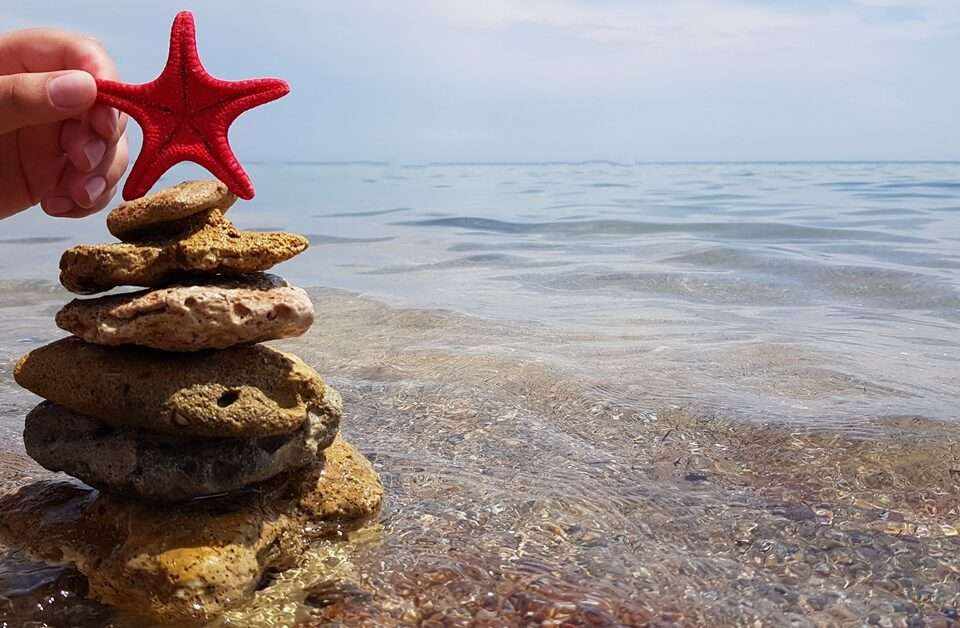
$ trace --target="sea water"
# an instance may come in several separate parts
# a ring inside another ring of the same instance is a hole
[[[345,397],[344,434],[372,459],[387,487],[382,519],[345,545],[318,545],[302,569],[283,575],[242,611],[219,625],[439,623],[670,623],[827,625],[883,618],[897,624],[960,618],[960,582],[955,559],[960,545],[960,163],[752,163],[630,164],[590,162],[570,164],[252,164],[257,198],[234,206],[229,215],[240,228],[295,231],[310,237],[311,249],[275,270],[297,285],[311,288],[318,321],[308,336],[278,344],[312,363]],[[51,319],[69,295],[56,286],[57,259],[69,245],[109,241],[101,215],[80,222],[54,221],[33,210],[0,223],[0,477],[10,489],[46,474],[24,458],[20,437],[24,415],[37,400],[14,386],[10,369],[18,355],[60,336]],[[144,625],[81,599],[82,581],[68,570],[42,568],[13,552],[0,567],[0,613],[13,625]]]

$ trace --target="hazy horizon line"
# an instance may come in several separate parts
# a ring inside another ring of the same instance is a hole
[[[770,165],[879,164],[917,164],[960,165],[960,159],[845,159],[835,160],[825,159],[731,160],[646,160],[624,161],[601,159],[579,160],[531,160],[527,161],[507,160],[477,161],[465,160],[435,161],[371,160],[308,160],[299,159],[295,160],[244,160],[249,165],[290,165],[335,166],[354,165],[407,167],[411,168],[441,166],[560,166],[610,165],[622,167],[644,165]]]

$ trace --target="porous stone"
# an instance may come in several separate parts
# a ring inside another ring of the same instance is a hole
[[[76,293],[87,294],[99,292],[125,285],[161,287],[186,278],[222,274],[232,275],[264,271],[304,251],[310,243],[302,236],[284,232],[256,232],[239,230],[216,209],[210,209],[185,219],[184,231],[175,235],[148,238],[131,243],[123,243],[75,246],[64,253],[60,261],[60,279],[63,286]]]
[[[383,499],[383,487],[376,473],[365,456],[346,442],[339,435],[325,452],[325,463],[322,469],[313,468],[314,475],[304,480],[311,486],[317,485],[317,490],[299,491],[297,509],[310,524],[311,533],[322,537],[342,536],[354,527],[353,522],[368,519],[370,514],[378,511]]]
[[[284,280],[272,275],[255,274],[234,278],[222,278],[203,281],[195,285],[185,285],[89,299],[76,299],[60,310],[56,316],[57,326],[91,343],[106,345],[135,344],[168,351],[195,351],[207,349],[222,349],[237,345],[298,336],[306,332],[313,323],[313,306],[305,290],[289,286]]]
[[[383,494],[382,484],[367,460],[339,437],[308,472],[273,479],[255,489],[224,497],[195,500],[173,509],[160,509],[148,503],[107,496],[87,487],[67,482],[37,482],[0,499],[0,541],[23,548],[35,559],[56,564],[72,564],[89,579],[89,595],[110,605],[163,622],[207,621],[227,609],[241,605],[256,588],[266,570],[280,570],[294,566],[310,540],[305,529],[322,535],[357,527],[377,513]],[[318,512],[303,508],[303,503],[330,501],[326,512],[356,515],[351,519],[316,519]],[[352,478],[350,493],[333,487],[345,477]]]
[[[219,438],[192,438],[186,439],[137,430],[112,428],[100,421],[49,402],[43,402],[27,415],[24,433],[24,443],[28,454],[47,470],[64,472],[106,492],[160,501],[177,501],[233,491],[267,480],[284,472],[304,467],[316,461],[317,454],[331,444],[338,431],[339,417],[335,414],[310,414],[301,428],[292,434],[254,439]],[[334,397],[338,393],[328,388],[327,395]]]
[[[106,221],[109,232],[121,240],[128,241],[136,238],[180,231],[184,228],[183,220],[200,212],[212,209],[217,209],[224,213],[236,202],[236,196],[231,193],[224,184],[216,180],[202,180],[200,181],[187,181],[144,197],[120,204],[108,214]]]
[[[341,415],[339,396],[326,395],[327,386],[316,372],[297,357],[262,345],[243,346],[217,351],[173,353],[138,347],[106,347],[87,343],[76,337],[67,337],[35,350],[20,359],[13,372],[19,385],[44,398],[79,413],[95,417],[114,427],[127,427],[183,436],[256,438],[290,433],[298,429],[309,412]]]

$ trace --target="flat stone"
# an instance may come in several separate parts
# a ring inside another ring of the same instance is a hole
[[[242,346],[216,351],[188,353],[173,353],[138,347],[106,347],[87,343],[76,337],[68,337],[34,350],[19,360],[13,372],[18,384],[41,397],[79,413],[95,417],[114,427],[131,428],[176,435],[253,438],[291,433],[300,427],[309,412],[340,415],[339,396],[326,394],[327,387],[316,372],[297,357],[262,345]]]
[[[302,236],[284,232],[256,232],[239,230],[216,209],[210,209],[186,219],[184,231],[175,235],[149,238],[130,243],[123,243],[75,246],[64,253],[60,261],[60,279],[63,286],[76,293],[87,294],[99,292],[126,285],[160,287],[195,276],[232,275],[264,271],[304,251],[310,243]]]
[[[314,315],[312,303],[304,290],[290,286],[283,280],[273,275],[256,274],[233,278],[222,278],[204,281],[197,285],[183,285],[89,299],[75,299],[56,314],[56,322],[59,327],[91,343],[106,345],[135,344],[168,351],[195,351],[209,349],[223,349],[237,345],[298,336],[306,332],[313,323]]]
[[[316,461],[317,455],[331,444],[339,428],[339,416],[335,414],[310,414],[300,429],[291,434],[255,439],[220,438],[183,438],[129,429],[116,429],[94,419],[49,402],[42,402],[26,418],[24,441],[27,453],[47,470],[64,472],[104,492],[159,501],[173,502],[234,491],[269,479],[287,471],[304,467]],[[338,395],[333,389],[327,389],[331,397]]]
[[[106,221],[109,232],[123,241],[165,233],[174,233],[183,229],[183,220],[200,212],[212,209],[217,209],[224,213],[236,202],[236,196],[231,193],[224,184],[216,180],[202,180],[200,181],[187,181],[144,197],[127,202],[122,203],[108,214]]]
[[[69,482],[37,482],[0,499],[0,539],[7,545],[23,548],[33,559],[55,564],[72,564],[87,577],[91,598],[162,623],[206,621],[249,600],[266,570],[281,570],[294,566],[312,538],[305,529],[320,535],[356,528],[377,514],[383,494],[382,484],[367,460],[339,437],[324,453],[322,463],[292,477],[276,478],[255,489],[226,497],[204,499],[164,508],[142,502],[107,496],[87,487]],[[317,520],[316,513],[302,508],[300,503],[330,501],[329,512],[355,514],[356,518]],[[357,490],[348,493],[333,487],[346,476]]]

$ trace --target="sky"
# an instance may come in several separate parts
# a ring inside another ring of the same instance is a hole
[[[960,0],[379,0],[259,2],[125,2],[93,0],[0,0],[0,30],[51,25],[93,35],[106,45],[127,82],[140,83],[155,79],[166,59],[170,24],[177,11],[190,8],[196,16],[200,54],[209,73],[228,80],[275,75],[291,82],[291,95],[242,115],[231,129],[230,141],[241,160],[382,161],[407,163],[527,161],[960,160]]]

